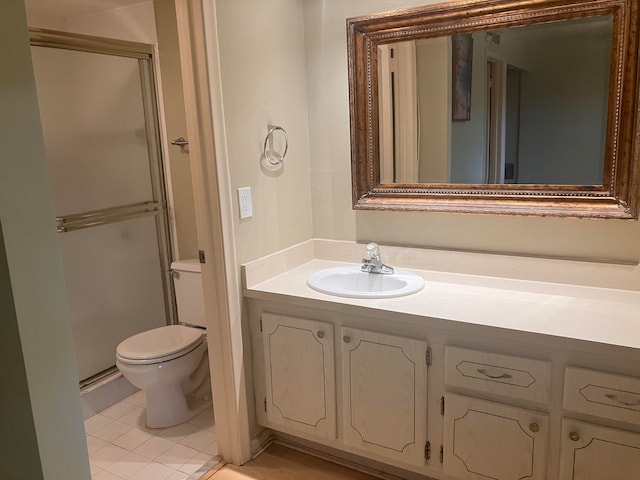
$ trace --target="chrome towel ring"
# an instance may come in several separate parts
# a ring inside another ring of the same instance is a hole
[[[273,166],[277,166],[283,163],[285,157],[288,149],[288,136],[286,131],[282,127],[273,125],[268,125],[268,132],[265,139],[263,147],[263,154],[264,158],[269,164]],[[283,133],[285,141],[284,151],[280,155],[273,151],[273,136],[277,131],[281,131]],[[271,141],[271,150],[267,151],[267,148],[270,141]]]

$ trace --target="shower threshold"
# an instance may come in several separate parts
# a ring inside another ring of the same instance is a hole
[[[86,379],[80,381],[79,385],[81,393],[89,392],[95,388],[100,387],[104,383],[112,381],[121,376],[120,372],[115,365],[110,367]]]
[[[80,383],[80,396],[83,418],[86,419],[104,410],[117,403],[138,391],[122,374],[115,366],[85,380]]]

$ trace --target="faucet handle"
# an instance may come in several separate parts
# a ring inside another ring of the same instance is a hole
[[[373,242],[367,244],[367,258],[371,260],[378,260],[380,259],[380,255],[379,248],[377,244]]]

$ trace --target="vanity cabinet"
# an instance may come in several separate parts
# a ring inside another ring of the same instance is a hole
[[[520,480],[630,480],[640,476],[640,378],[570,366],[565,367],[563,389],[552,400],[551,361],[435,343],[433,348],[439,355],[429,373],[430,351],[427,341],[348,326],[349,318],[338,317],[325,321],[261,312],[258,341],[264,352],[255,364],[264,374],[257,407],[259,421],[264,426],[432,477],[462,480]],[[548,412],[552,407],[563,416],[552,428]],[[550,456],[550,447],[560,450],[559,455]],[[435,391],[428,397],[428,379]],[[433,402],[428,416],[428,401]],[[440,413],[436,402],[441,398]]]
[[[425,465],[425,453],[427,417],[427,366],[426,357],[428,344],[423,341],[343,327],[341,331],[341,347],[343,418],[343,432],[345,444],[356,449],[414,465]]]
[[[407,464],[420,466],[425,464],[427,412],[427,342],[345,327],[338,330],[341,349],[334,351],[334,326],[330,323],[266,313],[261,316],[262,340],[264,351],[265,393],[264,405],[267,426],[277,430],[304,433],[314,438],[339,441],[356,451],[375,457],[380,456]],[[342,433],[338,436],[336,430],[336,406],[341,398]],[[336,354],[341,378],[341,395],[337,395],[335,378]]]
[[[338,260],[313,259],[286,270],[281,270],[315,249],[324,256],[337,245],[314,241],[274,258],[262,259],[245,270],[247,314],[251,330],[252,369],[255,419],[250,425],[256,450],[273,439],[371,473],[380,472],[393,477],[444,480],[640,480],[640,341],[638,325],[639,292],[425,271],[426,287],[407,298],[367,299],[328,296],[309,288],[304,280],[320,270],[344,265]],[[413,259],[420,252],[401,250],[396,258]],[[567,268],[583,273],[585,265],[570,263]],[[280,272],[267,279],[266,265]],[[508,264],[522,271],[527,262]],[[343,250],[340,259],[353,254],[352,250]],[[423,260],[437,260],[439,251]]]
[[[448,393],[443,397],[444,433],[443,468],[445,472],[455,478],[473,480],[478,479],[515,480],[523,478],[545,480],[547,465],[546,461],[549,432],[549,419],[547,414],[532,411],[498,402],[477,399],[469,396]],[[549,399],[551,372],[551,362],[449,346],[445,350],[445,383],[449,388],[469,390],[483,395],[487,394],[546,403]]]
[[[330,440],[336,437],[335,365],[333,324],[265,313],[261,318],[262,337],[264,349],[264,363],[266,390],[264,405],[267,421],[272,428],[284,427]]]
[[[515,480],[524,478],[538,480],[544,480],[546,476],[546,456],[549,431],[548,426],[549,422],[546,414],[454,394],[446,394],[444,406],[444,449],[443,464],[445,472],[455,478],[473,480],[490,478],[498,480]]]

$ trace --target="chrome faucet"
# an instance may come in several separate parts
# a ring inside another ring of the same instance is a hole
[[[394,269],[382,263],[379,248],[376,243],[369,243],[367,246],[366,258],[362,259],[361,271],[376,274],[394,274]]]

